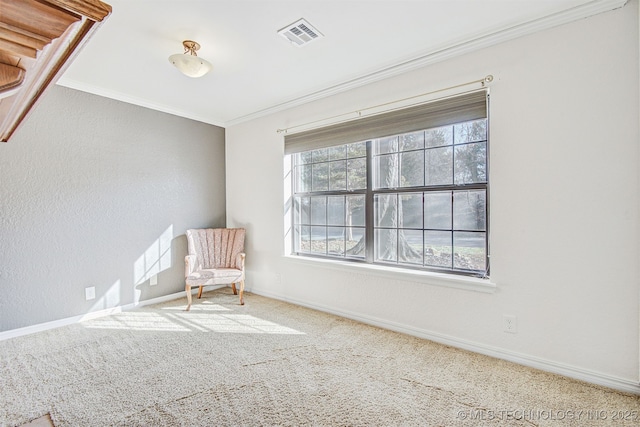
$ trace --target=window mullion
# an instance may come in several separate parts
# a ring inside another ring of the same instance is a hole
[[[451,204],[450,202],[451,208],[451,232],[450,236],[451,254],[451,264],[450,268],[454,268],[455,263],[455,259],[454,236],[454,201],[454,191],[450,191],[451,197]],[[455,165],[454,168],[455,170]]]
[[[374,260],[374,206],[373,183],[373,146],[372,141],[366,141],[366,186],[365,209],[365,258],[367,262],[372,263]]]
[[[329,249],[328,228],[329,227],[328,222],[329,224],[329,212],[328,205],[329,201],[328,196],[325,196],[325,220],[324,224],[325,236],[325,255],[329,255]],[[329,184],[329,188],[330,186],[330,175],[328,178]]]
[[[300,237],[297,230],[301,230],[301,224],[298,225],[298,229],[296,229],[296,193],[298,184],[297,175],[297,163],[293,160],[295,160],[296,155],[290,155],[290,170],[292,171],[292,175],[291,192],[293,197],[291,197],[291,231],[291,250],[298,254],[298,246],[295,244]]]

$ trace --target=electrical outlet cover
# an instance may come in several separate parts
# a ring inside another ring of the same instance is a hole
[[[504,328],[504,332],[516,334],[514,333],[517,333],[517,317],[512,315],[503,315]]]

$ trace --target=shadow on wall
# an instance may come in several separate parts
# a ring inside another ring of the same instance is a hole
[[[185,233],[173,238],[173,227],[171,226],[154,241],[134,265],[135,304],[147,300],[167,294],[166,289],[158,289],[157,284],[179,284],[177,291],[184,290],[184,258],[187,253],[187,239]]]
[[[174,283],[177,277],[182,274],[183,269],[172,269],[173,266],[180,266],[184,261],[184,254],[186,254],[186,238],[184,234],[174,238],[174,228],[172,223],[153,241],[135,261],[132,266],[133,304],[137,305],[141,301],[157,297],[154,287],[160,283]],[[122,280],[118,278],[90,308],[89,312],[117,307],[123,304],[122,297],[128,294],[127,290],[123,289]]]
[[[151,243],[147,249],[143,252],[135,262],[133,267],[134,287],[140,285],[158,275],[160,272],[170,268],[172,260],[172,253],[171,246],[173,238],[173,223],[165,229],[155,241]],[[136,297],[136,302],[139,300]]]
[[[283,209],[284,215],[283,219],[284,231],[283,237],[285,254],[290,254],[293,252],[292,241],[292,233],[293,229],[292,218],[293,203],[292,164],[291,155],[285,155],[283,166],[283,175],[284,201]]]

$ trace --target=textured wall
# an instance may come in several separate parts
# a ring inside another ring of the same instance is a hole
[[[184,257],[186,250],[185,230],[192,227],[225,226],[225,200],[224,129],[57,86],[50,90],[10,142],[0,145],[0,331],[8,330],[77,315],[173,293],[184,289]],[[95,286],[96,300],[85,301],[85,287]],[[150,278],[157,274],[158,284],[150,287]]]
[[[258,292],[447,340],[469,347],[589,375],[638,387],[639,362],[640,156],[638,141],[638,1],[632,1],[622,8],[490,47],[292,109],[231,127],[226,130],[227,158],[227,215],[229,224],[248,225],[247,263],[251,265],[246,286]],[[497,285],[496,293],[488,294],[439,286],[359,269],[334,269],[284,259],[283,137],[275,130],[481,78],[488,74],[495,75],[490,104],[491,278]],[[518,334],[503,333],[503,314],[517,316]]]

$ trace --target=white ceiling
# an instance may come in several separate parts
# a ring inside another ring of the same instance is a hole
[[[454,55],[620,6],[623,0],[103,0],[113,7],[113,11],[62,76],[58,84],[220,126],[226,126],[350,88]],[[170,54],[183,52],[182,41],[186,39],[194,40],[203,45],[197,54],[213,64],[213,71],[201,78],[193,79],[183,75],[168,62]],[[325,36],[301,48],[295,47],[276,32],[300,18],[306,19]]]

